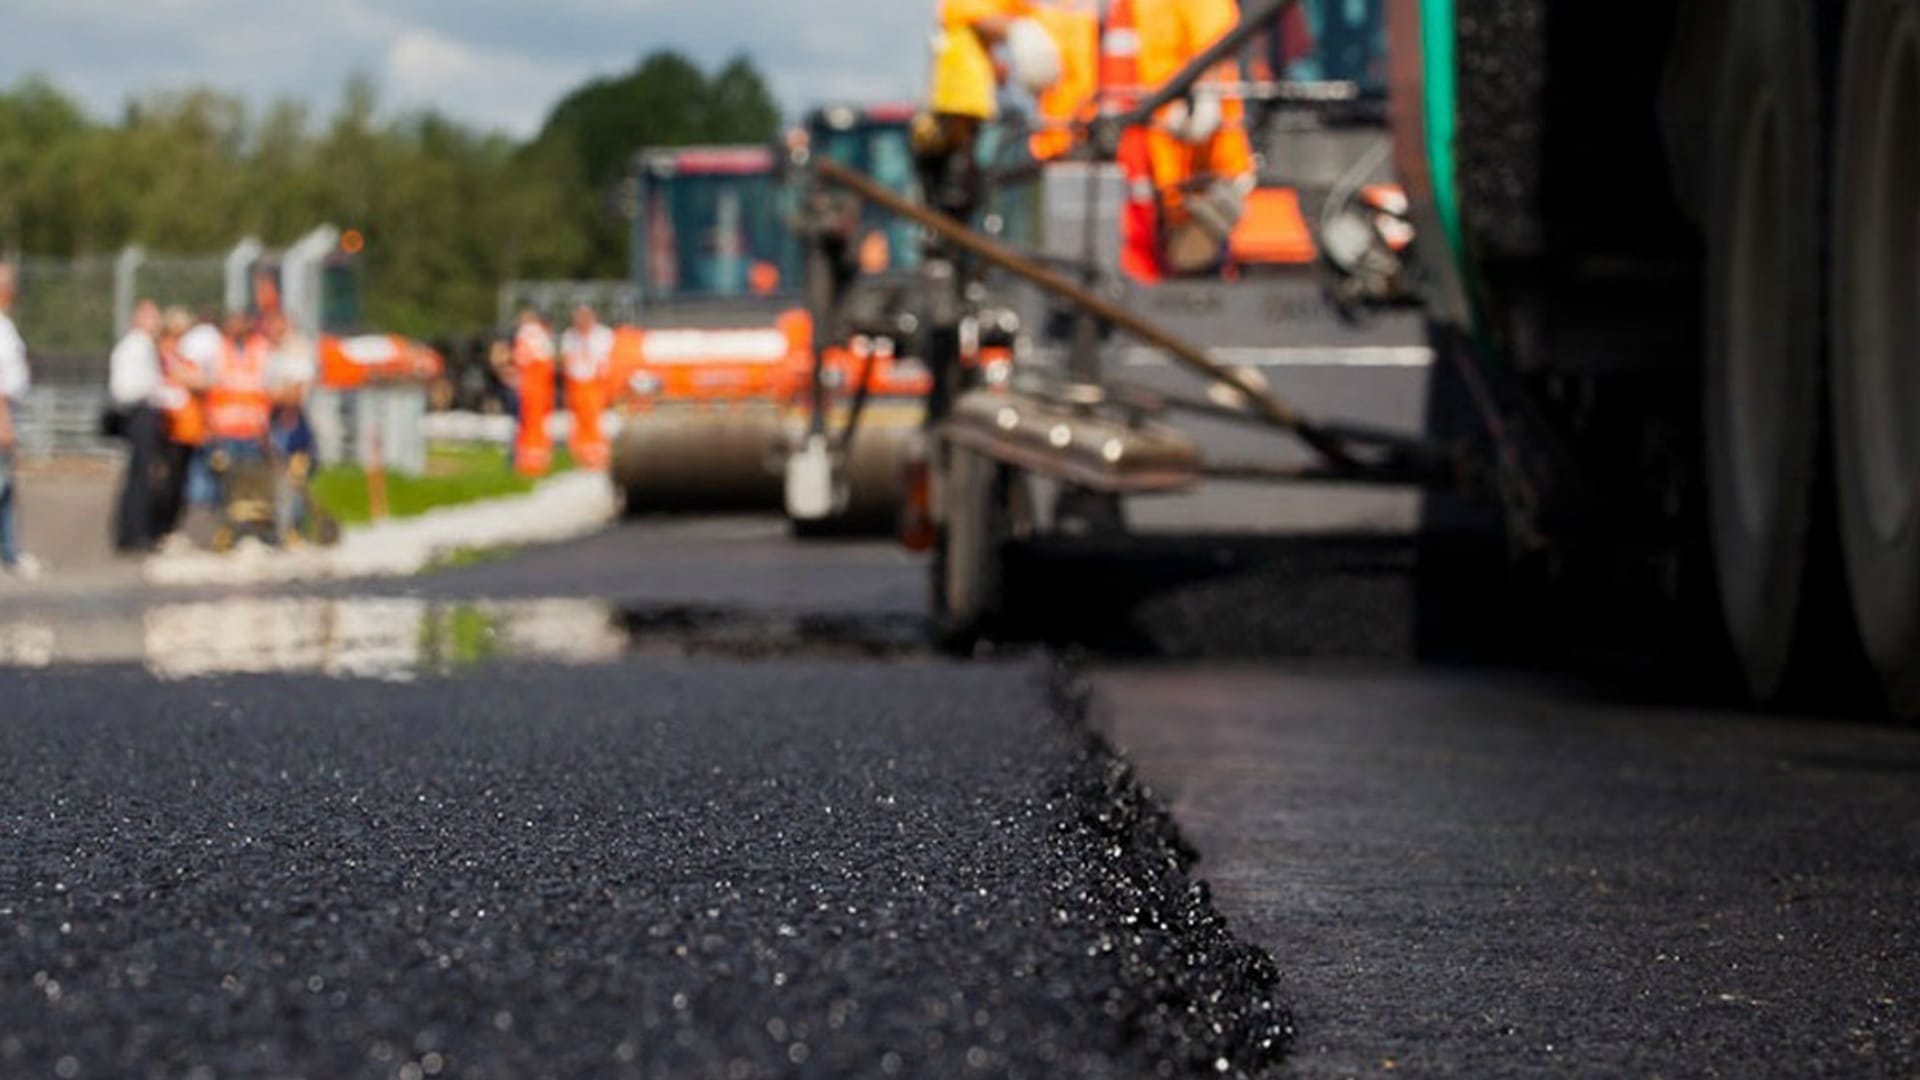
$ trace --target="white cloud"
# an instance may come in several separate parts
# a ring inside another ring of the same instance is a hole
[[[388,101],[407,107],[437,107],[524,137],[536,132],[553,102],[583,75],[525,57],[475,48],[431,30],[415,29],[400,34],[388,45],[380,77]]]
[[[131,96],[203,82],[261,103],[277,97],[297,97],[326,112],[353,71],[374,73],[390,106],[432,107],[463,121],[525,134],[567,89],[595,75],[626,69],[648,52],[673,47],[708,66],[745,52],[764,70],[783,105],[794,114],[824,100],[900,100],[917,95],[925,70],[925,32],[932,0],[522,0],[0,0],[6,12],[0,39],[0,81],[28,73],[44,73],[102,115],[112,115]]]

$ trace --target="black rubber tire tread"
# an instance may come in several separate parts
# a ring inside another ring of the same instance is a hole
[[[1802,628],[1822,424],[1822,164],[1821,107],[1812,20],[1804,4],[1793,2],[1734,4],[1714,114],[1714,144],[1707,240],[1707,314],[1704,404],[1710,532],[1724,623],[1748,691],[1761,702],[1778,702],[1792,682]],[[1752,260],[1739,257],[1740,185],[1751,178],[1743,153],[1759,100],[1771,100],[1777,184],[1772,241],[1781,248],[1769,303],[1779,318],[1773,338],[1784,351],[1783,369],[1774,386],[1757,388],[1777,409],[1777,423],[1755,438],[1764,444],[1754,487],[1761,520],[1750,524],[1740,505],[1742,458],[1735,436],[1739,395],[1732,374],[1742,352],[1733,327],[1739,274]]]
[[[931,602],[936,640],[943,650],[958,655],[969,655],[984,632],[984,618],[979,601],[982,591],[981,576],[989,526],[989,462],[979,454],[957,447],[949,447],[941,498],[944,514],[930,568]]]
[[[1920,0],[1855,0],[1849,11],[1839,70],[1834,158],[1831,345],[1833,450],[1843,553],[1859,632],[1889,707],[1904,715],[1920,715],[1920,523],[1912,508],[1920,505],[1920,491],[1908,492],[1912,502],[1897,527],[1889,529],[1874,505],[1877,479],[1865,458],[1870,426],[1868,410],[1885,407],[1877,398],[1891,388],[1871,385],[1870,351],[1879,350],[1895,363],[1920,364],[1920,333],[1910,281],[1888,282],[1884,267],[1872,265],[1883,244],[1911,245],[1915,221],[1883,220],[1899,212],[1875,202],[1876,183],[1903,185],[1913,178],[1876,176],[1887,163],[1874,160],[1875,130],[1889,123],[1881,96],[1883,81],[1898,49],[1915,47],[1911,34],[1920,29]],[[1909,325],[1868,327],[1861,323],[1877,319],[1905,319]],[[1919,441],[1887,450],[1912,455]]]
[[[930,570],[936,643],[946,652],[963,656],[971,655],[978,644],[999,632],[1010,599],[1005,594],[1005,549],[1009,543],[1031,535],[1033,517],[1032,500],[1025,479],[1016,470],[969,451],[953,448],[947,468],[946,518],[935,544]]]

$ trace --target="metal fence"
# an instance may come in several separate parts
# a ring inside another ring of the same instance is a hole
[[[35,457],[113,454],[120,448],[99,436],[100,418],[106,403],[108,359],[137,299],[152,299],[165,306],[181,305],[201,314],[219,313],[224,303],[226,255],[149,254],[129,248],[116,255],[63,258],[27,257],[17,263],[17,294],[12,316],[27,346],[33,386],[19,420],[23,455]]]
[[[30,351],[36,381],[51,382],[99,381],[105,378],[105,359],[115,341],[115,259],[111,257],[84,257],[68,259],[27,258],[18,263],[16,300],[12,316]]]
[[[166,306],[180,305],[202,314],[218,313],[223,307],[225,284],[225,254],[195,255],[149,254],[130,248],[115,256],[22,259],[18,266],[18,289],[13,318],[28,347],[34,380],[39,385],[103,386],[107,376],[107,359],[137,299],[152,299]]]
[[[225,310],[229,306],[224,255],[172,255],[153,254],[141,256],[130,280],[120,291],[116,299],[118,324],[123,326],[135,299],[153,299],[164,307],[181,306],[203,316],[210,316]]]
[[[38,460],[60,457],[117,457],[125,452],[120,444],[103,438],[100,432],[102,412],[108,399],[104,386],[53,384],[34,385],[18,416],[19,452],[23,458]]]

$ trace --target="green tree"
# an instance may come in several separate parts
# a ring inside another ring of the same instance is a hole
[[[750,59],[743,55],[731,59],[714,77],[710,86],[706,120],[707,138],[722,143],[764,142],[777,137],[781,124],[780,110],[766,82]]]
[[[573,157],[592,192],[575,213],[579,224],[592,237],[588,276],[618,276],[626,270],[627,227],[616,211],[615,189],[628,175],[634,153],[641,148],[706,144],[771,142],[780,132],[780,113],[762,77],[748,58],[736,57],[710,78],[681,53],[666,51],[650,54],[626,75],[593,80],[563,98],[551,112],[534,145]]]
[[[136,243],[158,253],[219,253],[249,234],[280,247],[323,221],[358,230],[368,239],[362,263],[368,322],[381,329],[420,335],[471,331],[492,324],[498,287],[511,278],[623,276],[627,223],[617,215],[615,195],[639,147],[771,140],[779,132],[779,110],[751,61],[737,57],[709,77],[683,56],[658,52],[621,77],[589,81],[558,102],[538,136],[526,143],[473,131],[432,112],[395,115],[382,111],[373,81],[359,74],[348,80],[338,107],[322,120],[293,102],[251,111],[238,97],[203,88],[139,98],[110,121],[97,120],[45,79],[30,78],[0,91],[0,254],[92,258],[101,266],[120,247]]]

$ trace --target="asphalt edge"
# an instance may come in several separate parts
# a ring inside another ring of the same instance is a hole
[[[1077,822],[1107,853],[1118,869],[1107,880],[1132,884],[1131,891],[1117,885],[1099,906],[1118,914],[1123,940],[1113,944],[1123,981],[1160,987],[1152,1006],[1120,1019],[1129,1033],[1140,1038],[1161,1062],[1174,1062],[1199,1075],[1263,1076],[1277,1072],[1285,1064],[1297,1034],[1292,1008],[1281,998],[1281,966],[1265,949],[1239,939],[1213,902],[1209,883],[1193,874],[1201,856],[1168,809],[1138,775],[1130,762],[1095,728],[1090,715],[1095,695],[1076,657],[1056,656],[1046,665],[1044,699],[1068,739],[1082,748],[1082,767],[1055,792],[1064,804],[1079,808]],[[1154,963],[1167,954],[1184,962],[1170,968]]]

